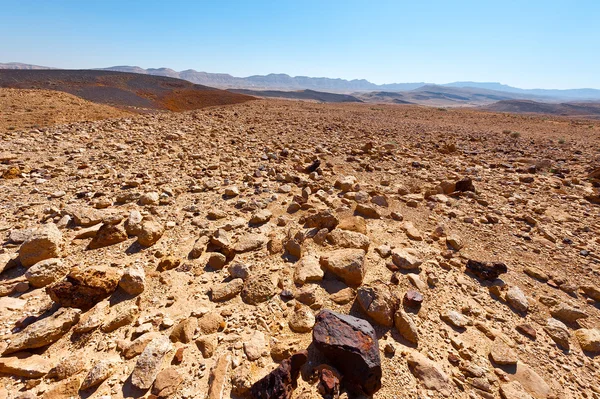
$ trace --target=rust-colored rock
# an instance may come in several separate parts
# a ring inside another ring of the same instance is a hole
[[[254,384],[251,388],[251,397],[254,399],[291,399],[293,390],[297,387],[297,379],[299,375],[301,366],[308,360],[308,354],[305,350],[294,354],[289,358],[284,360],[277,368]]]
[[[122,274],[116,269],[109,267],[91,267],[84,269],[76,266],[67,276],[64,280],[53,285],[46,287],[46,291],[54,301],[66,307],[71,307],[86,310],[90,309],[97,303],[111,295],[116,289]]]
[[[342,373],[346,382],[360,387],[366,394],[371,395],[380,389],[382,373],[378,342],[374,329],[367,321],[352,316],[340,314],[329,310],[323,310],[316,316],[316,323],[313,329],[313,343]]]

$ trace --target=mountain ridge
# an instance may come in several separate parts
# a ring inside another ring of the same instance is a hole
[[[135,73],[176,78],[186,80],[196,84],[225,89],[274,90],[314,90],[348,94],[358,92],[385,91],[405,91],[414,90],[427,85],[434,85],[444,87],[471,88],[519,94],[527,97],[523,98],[542,97],[557,100],[600,100],[600,90],[591,88],[561,89],[523,89],[496,82],[483,82],[461,81],[439,84],[420,82],[376,84],[364,79],[354,79],[350,80],[338,78],[296,76],[280,73],[273,73],[265,75],[253,75],[246,77],[236,77],[230,74],[205,72],[188,69],[179,72],[167,67],[145,69],[138,66],[121,65],[109,67],[92,69]],[[53,68],[20,63],[0,63],[0,69],[53,69]]]

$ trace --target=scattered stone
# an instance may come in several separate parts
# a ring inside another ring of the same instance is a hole
[[[545,327],[544,325],[544,330],[561,349],[568,350],[570,349],[570,345],[569,341],[570,337],[570,334],[566,326],[560,321],[553,318],[549,318]]]
[[[512,349],[505,343],[500,339],[495,339],[492,344],[489,354],[490,357],[493,362],[499,365],[513,365],[517,363],[518,357]]]
[[[233,248],[236,253],[244,253],[254,251],[259,249],[263,247],[267,242],[267,238],[260,234],[247,234],[240,238]]]
[[[356,295],[355,291],[351,288],[347,287],[336,292],[330,296],[330,299],[334,302],[340,305],[342,305],[346,304],[350,302],[354,299]]]
[[[196,344],[201,353],[204,358],[211,358],[216,350],[218,344],[216,336],[213,334],[211,335],[206,335],[199,338],[196,342]]]
[[[309,216],[305,220],[305,227],[310,228],[314,228],[321,229],[325,228],[330,231],[336,228],[339,223],[339,219],[335,216],[331,210],[325,210]]]
[[[109,304],[108,301],[102,301],[97,303],[94,307],[82,315],[80,319],[78,324],[75,326],[74,331],[79,334],[88,332],[99,327],[103,323],[109,308]]]
[[[60,258],[62,250],[63,242],[62,234],[55,224],[49,224],[41,227],[31,233],[21,246],[19,250],[19,260],[24,267],[29,267],[40,261],[53,258]]]
[[[253,225],[261,225],[267,222],[271,219],[272,215],[272,212],[266,209],[263,209],[258,211],[253,214],[250,220],[250,224]]]
[[[149,343],[156,338],[160,337],[162,335],[157,332],[150,332],[140,336],[130,343],[123,348],[122,354],[125,359],[130,359],[135,357],[141,354]]]
[[[276,295],[276,286],[273,282],[270,275],[262,273],[264,274],[258,274],[252,275],[245,281],[244,286],[241,292],[241,296],[243,301],[248,304],[255,305],[266,301]]]
[[[352,231],[366,235],[367,233],[367,227],[366,222],[364,218],[359,216],[345,216],[340,219],[337,228],[343,230]]]
[[[392,326],[394,323],[394,316],[397,306],[397,299],[392,293],[386,285],[380,283],[373,286],[361,286],[357,292],[357,299],[363,311],[377,323],[386,326]]]
[[[544,272],[538,268],[532,266],[528,266],[524,268],[524,272],[529,276],[540,281],[545,282],[549,280],[549,276]]]
[[[69,331],[72,326],[78,322],[80,314],[79,310],[67,308],[63,308],[56,311],[53,315],[39,320],[23,329],[19,332],[10,336],[8,345],[4,351],[3,355],[25,350],[39,348],[46,346],[56,341]]]
[[[460,313],[453,310],[449,310],[441,315],[441,319],[452,326],[459,329],[463,329],[468,326],[472,325],[472,321],[468,318]]]
[[[199,331],[203,334],[211,334],[215,333],[221,329],[225,327],[225,322],[223,318],[219,313],[213,312],[209,312],[198,319],[198,327]]]
[[[520,288],[516,286],[511,286],[508,290],[506,294],[506,299],[511,307],[519,312],[524,313],[528,311],[529,307],[529,303],[525,295]]]
[[[414,226],[412,222],[406,222],[404,223],[403,227],[408,237],[412,240],[418,241],[422,241],[424,239],[423,238],[419,230]]]
[[[212,288],[211,293],[211,300],[215,302],[220,302],[229,300],[241,293],[244,286],[244,280],[240,278],[234,278],[234,279],[226,283],[219,284]]]
[[[451,392],[451,386],[448,377],[440,365],[424,356],[420,353],[415,351],[411,351],[407,359],[407,362],[410,370],[416,378],[422,381],[424,386],[428,389],[437,391],[441,393],[445,396],[449,396]]]
[[[228,271],[230,275],[233,279],[238,279],[238,278],[243,280],[247,279],[250,274],[250,267],[243,263],[234,262],[236,263],[231,263],[228,267]]]
[[[134,322],[139,313],[139,308],[134,305],[125,304],[125,306],[117,307],[116,313],[111,317],[106,320],[101,326],[101,330],[106,333],[112,332],[119,328],[130,324]]]
[[[517,331],[518,331],[524,335],[525,335],[533,340],[537,339],[537,333],[535,329],[529,324],[520,324],[516,326]]]
[[[72,376],[82,371],[85,367],[85,360],[80,357],[69,354],[58,362],[54,368],[48,373],[48,377],[52,377],[58,380],[63,380]]]
[[[502,399],[534,399],[523,387],[518,381],[511,381],[511,382],[500,385],[500,392]]]
[[[354,317],[333,312],[329,310],[323,310],[317,315],[315,325],[313,329],[313,344],[344,374],[344,380],[361,387],[366,394],[371,395],[378,391],[381,387],[382,370],[377,337],[372,326],[364,320]]]
[[[334,245],[344,248],[355,248],[362,249],[366,251],[368,250],[370,243],[370,239],[365,235],[361,233],[348,230],[335,229],[327,235],[327,239]]]
[[[147,390],[152,386],[159,371],[163,358],[172,347],[168,338],[162,335],[150,341],[137,360],[135,367],[131,375],[131,383],[137,388],[143,390]]]
[[[578,320],[588,318],[588,314],[578,309],[569,306],[565,304],[560,304],[555,308],[551,309],[550,314],[551,312],[552,317],[565,323],[574,323]]]
[[[163,235],[165,230],[164,225],[156,221],[152,220],[148,220],[143,222],[137,234],[138,242],[141,246],[145,247],[149,247],[153,245],[160,240]]]
[[[92,369],[88,372],[81,385],[80,390],[86,390],[101,384],[103,382],[114,373],[117,362],[115,360],[105,359],[97,362]]]
[[[587,296],[591,298],[597,302],[600,302],[600,287],[589,285],[585,285],[587,286],[582,286],[581,288],[585,294]]]
[[[37,262],[26,271],[25,276],[30,285],[37,288],[44,287],[64,278],[68,274],[70,267],[60,259],[56,258],[52,258]]]
[[[128,236],[123,226],[119,224],[104,223],[97,232],[88,245],[88,249],[96,249],[117,244],[127,240]]]
[[[463,247],[463,242],[458,236],[452,235],[446,237],[446,243],[448,247],[456,251],[460,251]]]
[[[468,191],[475,192],[475,188],[472,182],[471,178],[466,177],[460,180],[455,183],[455,190],[461,192],[466,192]]]
[[[228,352],[225,354],[220,356],[210,373],[208,395],[208,399],[225,399],[225,386],[228,374],[229,368],[231,364],[231,356]]]
[[[312,312],[308,307],[299,305],[295,309],[289,322],[289,326],[292,331],[299,333],[305,333],[311,331],[315,323],[315,317]]]
[[[169,367],[159,372],[154,382],[151,393],[159,398],[167,398],[173,395],[178,392],[178,389],[184,379],[176,369],[172,367]]]
[[[226,256],[221,253],[217,252],[211,252],[208,256],[207,262],[208,266],[212,268],[213,269],[218,270],[222,269],[225,265],[227,261],[227,260]]]
[[[198,327],[198,319],[194,317],[190,317],[183,320],[176,325],[171,332],[170,336],[171,342],[178,342],[187,343],[191,342],[193,338]]]
[[[262,332],[255,330],[249,338],[244,343],[244,351],[248,360],[253,361],[257,360],[268,353],[266,346],[266,341],[265,336]]]
[[[356,214],[366,218],[376,219],[380,219],[381,218],[381,214],[378,209],[372,206],[366,204],[358,203],[357,204],[355,210]]]
[[[177,257],[172,255],[167,255],[169,256],[165,256],[159,261],[157,269],[160,271],[165,271],[174,269],[180,266],[181,264],[181,259]]]
[[[41,378],[50,372],[53,366],[51,361],[39,355],[32,354],[25,352],[18,352],[15,356],[7,357],[0,357],[0,373],[7,374],[19,377],[30,378]]]
[[[119,282],[119,287],[129,294],[134,296],[140,294],[144,291],[145,287],[145,272],[143,268],[139,265],[132,265],[124,270],[124,272]]]
[[[581,349],[587,352],[594,354],[600,354],[600,329],[585,329],[583,328],[575,331],[575,335],[580,345]]]
[[[403,338],[412,343],[417,344],[419,340],[419,336],[417,328],[412,318],[402,309],[398,309],[394,316],[394,324],[396,328]]]
[[[317,257],[311,254],[303,256],[296,264],[295,267],[294,280],[296,284],[302,285],[308,282],[322,281],[324,274],[324,272],[321,266]]]
[[[126,233],[130,236],[136,236],[142,231],[142,226],[143,218],[141,214],[138,210],[133,210],[129,213],[128,217],[125,221],[124,225]]]
[[[407,270],[413,270],[418,268],[423,262],[415,256],[404,249],[396,249],[392,250],[392,258],[393,264],[402,269]]]
[[[326,255],[321,256],[320,261],[321,265],[340,278],[347,284],[353,286],[359,286],[362,282],[365,272],[364,265],[365,255],[365,251],[360,249],[341,249],[330,252]]]

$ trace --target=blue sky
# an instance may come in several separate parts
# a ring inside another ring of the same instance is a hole
[[[376,83],[409,82],[495,81],[523,88],[600,88],[600,0],[545,1],[531,0],[492,0],[464,1],[457,0],[385,1],[326,0],[276,1],[252,0],[243,1],[41,0],[0,0],[0,62],[20,62],[67,68],[88,68],[118,65],[132,65],[229,73],[235,76],[272,73],[352,79],[364,78]]]

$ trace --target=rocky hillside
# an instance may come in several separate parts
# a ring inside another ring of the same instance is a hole
[[[353,104],[320,104],[257,99],[246,103],[189,112],[146,115],[113,120],[81,122],[40,129],[0,132],[0,230],[3,240],[0,253],[0,398],[129,397],[190,398],[480,398],[600,398],[600,241],[598,156],[600,123],[420,107]]]
[[[551,115],[585,118],[600,118],[600,103],[585,102],[581,103],[562,103],[556,104],[522,100],[505,100],[483,107],[483,109],[489,110],[495,112],[524,113],[546,114]]]
[[[187,81],[173,78],[111,71],[77,70],[4,70],[0,69],[0,88],[41,89],[61,91],[75,95],[89,101],[124,108],[135,111],[155,110],[184,111],[219,105],[233,104],[252,100],[253,97],[194,84]]]

